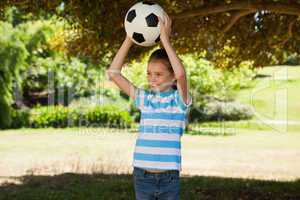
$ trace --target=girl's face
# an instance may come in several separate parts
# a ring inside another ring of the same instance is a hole
[[[169,71],[166,65],[163,60],[153,60],[148,64],[147,71],[147,76],[148,82],[151,88],[151,89],[155,90],[164,91],[170,89],[175,79],[173,73]]]

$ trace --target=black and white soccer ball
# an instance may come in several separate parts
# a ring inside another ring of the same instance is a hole
[[[145,1],[143,2],[139,2],[132,6],[128,11],[126,15],[124,24],[125,26],[125,30],[127,34],[133,41],[135,43],[142,46],[151,46],[155,44],[160,41],[160,28],[158,18],[158,16],[163,18],[163,9],[158,4],[150,2]]]

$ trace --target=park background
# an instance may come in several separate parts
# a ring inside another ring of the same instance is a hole
[[[137,135],[140,113],[133,105],[132,101],[109,80],[105,72],[125,36],[123,21],[128,8],[136,1],[57,1],[1,1],[0,8],[0,151],[0,199],[134,199],[131,162],[135,139]],[[300,193],[300,97],[299,93],[300,83],[300,6],[298,1],[157,1],[171,16],[174,22],[172,42],[185,66],[193,101],[189,114],[189,122],[182,139],[183,170],[181,174],[181,198],[186,199],[300,199]],[[146,74],[147,59],[152,51],[160,46],[147,48],[135,46],[130,52],[122,73],[138,87],[147,87]]]

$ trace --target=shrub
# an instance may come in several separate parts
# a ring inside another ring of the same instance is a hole
[[[86,114],[87,120],[91,125],[95,126],[99,126],[99,125],[107,127],[116,128],[128,128],[132,125],[131,124],[133,121],[128,112],[128,111],[120,109],[120,108],[116,106],[106,105],[104,106],[97,106],[93,109],[89,109]]]
[[[14,115],[14,120],[15,122],[11,128],[30,127],[36,128],[40,128],[53,127],[58,128],[81,126],[88,126],[99,127],[106,126],[116,128],[130,128],[133,121],[127,110],[121,108],[116,106],[97,106],[84,110],[61,106],[38,107],[27,111],[16,111]]]
[[[140,121],[141,113],[137,107],[135,106],[133,102],[131,103],[130,104],[130,114],[135,122],[139,122]]]
[[[30,110],[28,109],[22,109],[18,110],[16,109],[12,109],[12,114],[11,112],[12,120],[12,124],[11,122],[10,128],[15,128],[13,129],[28,127],[30,126]]]
[[[300,55],[296,54],[293,54],[289,56],[285,59],[284,63],[285,65],[289,65],[293,66],[300,65]]]
[[[192,121],[230,121],[243,120],[252,118],[254,114],[251,107],[246,105],[241,104],[237,102],[229,102],[213,101],[202,105],[201,107],[197,108],[193,107],[190,112]]]
[[[217,92],[222,85],[222,71],[218,69],[215,68],[211,62],[202,58],[197,58],[193,55],[192,54],[188,54],[181,57],[184,65],[186,66],[187,72],[187,76],[189,80],[190,86],[190,88],[194,88],[195,92],[203,94],[213,94]]]
[[[78,122],[78,118],[79,114],[74,110],[67,107],[61,106],[48,106],[46,107],[40,107],[36,108],[31,111],[31,126],[35,128],[53,127],[57,128],[58,127],[64,128],[63,127],[73,126],[71,122]]]
[[[232,68],[224,68],[220,69],[215,67],[213,62],[197,57],[192,54],[187,54],[181,57],[185,66],[186,66],[189,83],[190,88],[194,96],[196,96],[195,100],[200,102],[203,95],[208,95],[224,100],[233,100],[237,90],[250,87],[254,85],[253,77],[257,73],[253,68],[253,62],[249,61],[244,61],[240,63],[238,67]]]

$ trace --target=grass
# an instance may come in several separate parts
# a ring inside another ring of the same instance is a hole
[[[263,120],[278,120],[287,119],[291,121],[300,121],[299,103],[300,67],[265,67],[260,73],[267,76],[260,80],[254,88],[242,90],[237,97],[239,101],[254,106],[257,116],[252,120],[233,122],[209,122],[198,124],[190,124],[191,130],[182,137],[183,170],[181,174],[181,199],[264,199],[293,200],[300,199],[300,133],[300,124],[290,124],[286,127],[282,125],[271,125],[263,122]],[[0,200],[13,199],[124,199],[134,199],[134,192],[131,162],[136,134],[136,126],[130,130],[121,131],[117,129],[91,128],[41,129],[27,129],[0,131]],[[288,73],[288,80],[281,79]]]
[[[13,200],[36,199],[51,200],[55,199],[74,200],[83,200],[87,199],[92,200],[128,200],[135,199],[132,176],[127,174],[115,175],[117,174],[83,174],[68,173],[52,176],[26,176],[22,177],[22,185],[9,184],[0,186],[0,200],[8,199]],[[196,176],[192,177],[182,177],[180,180],[181,192],[181,199],[189,199],[193,200],[200,199],[210,200],[227,199],[260,200],[295,200],[300,198],[300,181],[288,182],[282,182],[254,180],[247,179]]]
[[[279,124],[280,125],[273,124],[269,124],[262,121],[257,121],[255,118],[251,120],[229,121],[222,121],[218,122],[214,121],[212,122],[194,123],[190,124],[190,130],[191,128],[190,134],[201,135],[230,135],[234,134],[231,132],[237,132],[236,129],[239,129],[255,131],[267,131],[275,133],[299,133],[300,131],[300,124],[291,124],[287,125]],[[209,130],[214,129],[216,130],[213,132]],[[195,131],[200,128],[201,131]]]
[[[71,128],[67,129],[29,129],[0,131],[0,181],[0,199],[113,199],[134,199],[134,192],[131,162],[134,145],[137,134],[133,131],[121,131],[117,129],[89,128],[85,129]],[[182,137],[183,168],[180,181],[181,187],[181,199],[294,199],[300,199],[300,150],[300,135],[295,133],[275,134],[271,132],[244,130],[240,129],[238,134],[225,137],[213,137],[209,135],[191,135],[187,134]]]
[[[241,90],[237,96],[237,100],[243,103],[248,104],[253,106],[255,110],[257,118],[276,120],[285,119],[296,121],[300,121],[300,112],[298,112],[300,109],[300,96],[299,92],[300,84],[300,67],[290,66],[276,66],[272,67],[266,67],[260,70],[259,73],[260,74],[266,75],[266,77],[259,80],[254,88],[249,89]]]
[[[275,133],[284,133],[289,132],[300,133],[300,95],[299,91],[300,85],[300,66],[269,66],[271,67],[266,67],[259,70],[259,74],[262,78],[257,79],[254,87],[240,90],[236,96],[236,100],[242,103],[253,107],[255,114],[254,118],[250,120],[232,121],[211,122],[195,123],[190,125],[192,131],[190,131],[191,134],[214,135],[231,135],[232,129],[242,129],[274,132]],[[211,132],[205,128],[217,128],[228,131],[230,132]],[[194,130],[200,127],[203,131],[196,131]]]

